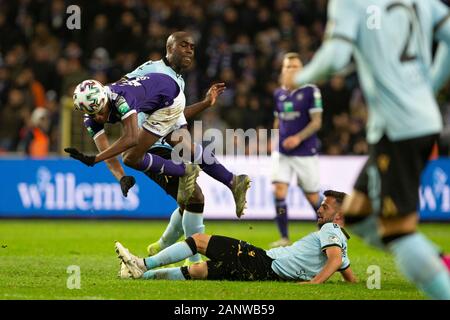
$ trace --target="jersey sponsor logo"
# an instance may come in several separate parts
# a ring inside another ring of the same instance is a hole
[[[295,111],[291,112],[280,112],[278,115],[279,119],[287,121],[294,120],[295,120],[301,116],[301,113],[298,111]]]
[[[294,111],[294,107],[293,102],[289,101],[285,101],[283,104],[283,108],[284,112],[292,112]]]

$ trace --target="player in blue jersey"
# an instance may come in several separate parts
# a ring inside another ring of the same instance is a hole
[[[74,98],[74,102],[77,108],[87,113],[85,125],[91,132],[95,140],[102,136],[104,123],[122,122],[124,129],[122,136],[111,146],[105,140],[107,148],[95,156],[87,156],[73,148],[65,149],[71,156],[90,166],[101,161],[113,158],[122,153],[125,164],[137,170],[145,172],[149,171],[177,177],[181,177],[179,187],[177,200],[179,204],[186,204],[194,190],[195,181],[200,169],[195,165],[178,164],[146,152],[154,143],[163,136],[172,145],[179,143],[179,139],[171,139],[174,131],[186,126],[186,120],[184,114],[186,100],[184,94],[184,81],[179,73],[190,67],[194,56],[194,42],[191,36],[185,32],[176,32],[169,37],[167,43],[167,55],[163,60],[148,64],[153,66],[142,76],[128,76],[124,79],[110,85],[104,86],[93,80],[85,81],[76,87]],[[236,204],[236,213],[238,217],[242,216],[246,200],[245,196],[250,182],[248,175],[235,176],[230,172],[214,158],[214,161],[201,161],[200,167],[209,175],[228,186],[232,191]],[[224,83],[212,85],[204,100],[191,106],[186,109],[188,113],[201,111],[213,105],[217,96],[221,94],[225,88]],[[138,121],[137,114],[144,115],[145,119],[142,124],[142,129],[138,129]],[[129,180],[124,189],[134,182],[129,178],[125,178]],[[206,156],[201,152],[200,160]],[[190,145],[190,151],[195,149]],[[210,158],[215,156],[205,155]]]
[[[283,60],[281,75],[281,87],[274,91],[275,109],[274,114],[275,118],[274,128],[279,129],[278,150],[272,153],[273,165],[272,182],[273,180],[276,214],[275,219],[282,239],[272,243],[271,247],[285,246],[290,244],[288,233],[288,211],[286,200],[290,181],[295,177],[298,185],[303,191],[308,201],[316,212],[321,203],[319,188],[318,138],[316,132],[321,128],[322,118],[322,101],[320,91],[315,85],[307,85],[300,87],[290,87],[283,79],[294,74],[302,68],[300,57],[297,53],[286,53]]]
[[[328,280],[335,272],[339,271],[347,282],[357,282],[350,266],[346,232],[339,225],[342,221],[341,206],[345,193],[328,190],[324,192],[325,197],[317,213],[319,231],[311,233],[288,247],[280,247],[265,251],[244,241],[216,235],[196,234],[163,250],[154,256],[144,259],[139,258],[130,253],[121,243],[116,242],[116,251],[119,257],[126,265],[134,278],[179,280],[196,279],[249,281],[263,281],[267,280],[276,281],[300,281],[308,283],[322,283]],[[171,263],[180,261],[196,253],[201,253],[208,257],[209,261],[193,265],[174,268],[154,269]]]
[[[368,161],[356,182],[352,195],[347,198],[344,205],[346,224],[369,243],[386,248],[393,254],[402,273],[431,299],[450,299],[450,277],[435,245],[417,230],[418,219],[417,208],[420,175],[428,160],[429,156],[442,128],[442,118],[432,90],[438,89],[447,78],[450,71],[448,48],[450,44],[450,13],[448,8],[438,0],[419,1],[412,0],[332,0],[329,3],[326,39],[310,64],[295,76],[295,84],[300,85],[321,80],[342,69],[349,63],[352,53],[356,61],[360,82],[369,108],[368,131],[367,139],[370,144],[370,153]],[[440,42],[441,50],[432,62],[432,48],[433,40]]]
[[[193,157],[197,159],[206,160],[200,162],[200,166],[204,172],[225,185],[232,191],[236,206],[236,214],[239,219],[244,213],[244,209],[246,201],[246,193],[249,187],[250,181],[248,175],[234,175],[223,166],[215,157],[213,153],[204,154],[202,146],[193,143],[186,149],[190,149]],[[162,59],[155,61],[149,60],[130,73],[126,74],[125,79],[148,75],[154,73],[162,73],[170,75],[184,91],[185,84],[184,80],[180,72],[185,69],[180,67],[182,61],[182,57],[172,57],[169,54]],[[180,41],[182,45],[189,45],[194,51],[194,43],[189,33],[183,32],[175,32],[168,38],[167,45],[167,52],[169,53],[170,46]],[[189,118],[211,106],[203,101],[198,103],[191,105],[185,110],[184,117]],[[166,141],[173,146],[181,142],[179,138],[173,138],[180,136],[179,131],[175,130],[166,137]],[[181,117],[177,125],[181,129],[187,129],[187,123],[185,118]],[[221,93],[224,89],[224,84],[220,83],[211,87],[211,90],[220,90]]]

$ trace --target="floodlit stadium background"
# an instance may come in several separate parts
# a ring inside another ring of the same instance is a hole
[[[259,0],[169,1],[71,1],[0,1],[0,164],[5,182],[0,187],[0,217],[82,217],[167,218],[176,205],[160,188],[139,172],[125,168],[139,180],[127,199],[121,197],[120,188],[103,163],[91,169],[66,157],[60,150],[71,145],[88,152],[95,152],[94,144],[81,124],[81,115],[72,111],[72,95],[75,84],[92,77],[104,83],[113,82],[148,59],[160,59],[164,53],[166,37],[175,30],[190,30],[197,42],[195,67],[185,74],[187,104],[201,100],[208,86],[213,82],[222,81],[228,86],[217,105],[198,117],[204,128],[270,129],[273,121],[272,91],[277,87],[282,55],[290,51],[299,52],[305,64],[309,61],[322,40],[326,18],[326,0],[269,1]],[[319,134],[321,141],[321,190],[330,188],[349,192],[367,153],[364,127],[368,112],[354,71],[351,66],[344,74],[336,75],[331,81],[319,84],[324,100],[323,126]],[[255,156],[259,153],[271,153],[270,143],[264,146],[247,143],[244,154],[233,154],[220,158],[233,172],[250,174],[253,182],[249,193],[246,219],[272,219],[274,215],[270,177],[271,156]],[[450,220],[450,167],[447,148],[442,147],[443,157],[427,171],[420,189],[422,220]],[[202,174],[199,181],[206,198],[205,217],[215,219],[235,219],[231,193],[219,183]],[[29,131],[33,130],[32,114],[40,107],[47,109],[49,117],[48,147],[30,151]],[[293,184],[289,195],[290,219],[314,219],[314,214],[300,191]],[[448,86],[438,95],[446,123],[446,132],[450,131],[450,87]],[[69,5],[77,5],[81,15],[80,29],[68,28],[68,20],[76,10],[67,12]],[[116,139],[120,133],[120,125],[107,129]],[[448,133],[442,141],[448,145]]]

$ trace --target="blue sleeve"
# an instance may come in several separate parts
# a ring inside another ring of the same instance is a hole
[[[357,38],[359,21],[361,17],[356,7],[355,1],[351,0],[330,0],[328,7],[328,20],[326,30],[326,38],[337,38],[351,42],[355,42]]]
[[[157,72],[157,63],[156,65],[155,61],[149,60],[141,65],[131,72],[127,74],[126,75],[127,78],[139,77],[147,75],[148,73],[152,73]]]
[[[441,40],[450,43],[450,11],[448,7],[441,2],[437,0],[431,0],[432,11],[433,29],[437,40]]]
[[[343,244],[339,234],[340,228],[338,225],[331,223],[325,223],[327,224],[323,225],[319,232],[320,242],[321,246],[321,250],[323,250],[329,247],[333,246],[337,246],[341,248],[343,247]]]
[[[431,72],[433,90],[437,92],[442,88],[450,76],[450,12],[449,8],[439,1],[435,0],[432,0],[431,4],[432,6],[432,15],[434,30],[434,35],[436,40],[440,41],[435,56]]]
[[[436,93],[443,87],[450,76],[450,45],[440,42],[436,52],[431,71],[431,75],[433,91]]]
[[[340,38],[331,38],[323,43],[321,47],[312,60],[305,68],[296,74],[294,79],[295,85],[300,86],[310,83],[314,83],[327,78],[332,74],[343,69],[350,61],[353,51],[353,47],[350,42],[344,41]]]

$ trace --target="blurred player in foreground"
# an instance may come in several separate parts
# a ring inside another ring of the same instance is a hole
[[[342,221],[341,205],[345,195],[344,193],[328,190],[322,203],[317,212],[319,230],[304,237],[290,246],[275,248],[266,251],[244,241],[216,235],[196,234],[163,250],[154,256],[144,259],[134,256],[120,243],[116,241],[116,251],[119,257],[127,266],[132,278],[180,280],[197,279],[219,280],[258,281],[295,280],[310,283],[323,283],[338,271],[342,274],[345,280],[349,282],[357,282],[350,266],[350,262],[347,252],[347,236],[345,232],[339,225]],[[208,257],[209,261],[189,266],[152,270],[182,260],[196,253],[201,253]]]
[[[450,14],[448,8],[437,0],[420,1],[406,0],[331,0],[329,4],[326,40],[309,65],[296,75],[295,84],[300,85],[321,80],[342,69],[348,64],[353,53],[357,64],[359,79],[369,107],[368,132],[367,140],[370,144],[370,156],[355,184],[353,194],[345,199],[343,208],[347,226],[371,244],[386,248],[393,254],[401,272],[430,298],[437,299],[450,299],[450,276],[434,244],[417,231],[418,218],[417,209],[420,176],[442,128],[442,119],[433,92],[440,87],[450,72],[448,50],[440,51],[432,65],[432,40],[442,41],[441,46],[450,44]],[[367,15],[369,6],[377,11],[379,17]]]
[[[306,85],[301,87],[290,86],[283,80],[289,75],[293,75],[303,67],[298,53],[286,53],[283,60],[281,75],[281,87],[274,92],[275,108],[274,114],[275,118],[274,129],[279,129],[278,152],[272,153],[273,163],[273,170],[272,179],[274,187],[276,214],[275,218],[281,236],[280,240],[272,243],[271,247],[285,246],[290,244],[288,233],[288,210],[286,201],[290,182],[295,175],[299,187],[303,190],[306,198],[316,212],[321,203],[319,191],[319,175],[318,140],[316,133],[321,127],[322,121],[322,101],[320,91],[315,85]]]

